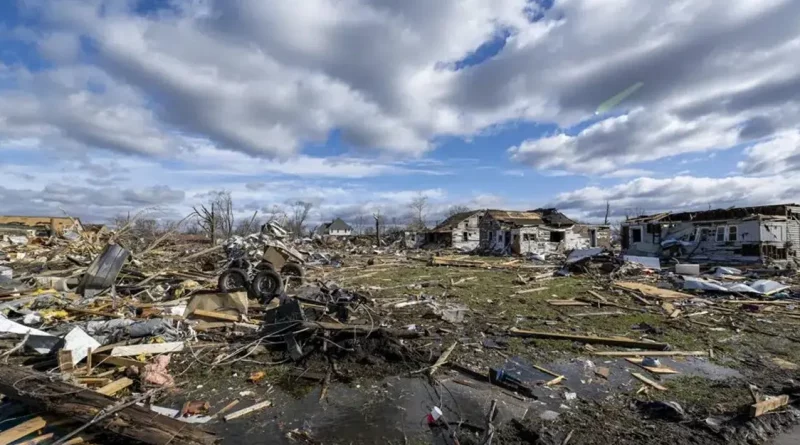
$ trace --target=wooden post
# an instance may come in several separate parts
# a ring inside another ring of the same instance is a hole
[[[60,381],[51,381],[50,376],[20,366],[0,365],[0,393],[35,409],[82,423],[89,423],[102,409],[110,409],[119,404],[118,400],[91,390],[78,387]],[[146,408],[135,405],[131,405],[121,409],[106,417],[98,419],[92,427],[101,428],[128,438],[155,445],[211,445],[217,442],[214,435],[194,425],[154,413]]]

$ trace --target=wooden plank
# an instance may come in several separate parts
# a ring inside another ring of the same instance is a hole
[[[645,356],[663,357],[672,356],[707,356],[710,354],[706,351],[598,351],[596,352],[592,352],[593,355],[598,356],[622,357]]]
[[[109,396],[113,395],[118,392],[124,389],[133,384],[133,380],[126,377],[122,377],[96,390],[96,392]]]
[[[619,337],[612,338],[555,333],[525,330],[513,328],[508,331],[510,335],[514,336],[523,337],[566,340],[577,341],[592,344],[601,344],[642,349],[659,350],[665,350],[670,346],[666,343],[648,342],[641,341]]]
[[[213,417],[220,418],[222,418],[223,414],[227,412],[239,403],[239,399],[236,399],[231,402],[217,412]]]
[[[764,305],[789,305],[796,304],[796,301],[777,300],[775,301],[771,300],[767,301],[761,300],[718,300],[717,302],[721,303],[734,304],[741,304]]]
[[[92,427],[104,429],[109,432],[148,444],[159,445],[169,444],[176,445],[211,445],[217,442],[216,437],[197,426],[188,424],[172,418],[156,414],[144,407],[126,404],[120,405],[119,400],[87,389],[83,389],[60,381],[53,381],[51,376],[19,366],[0,365],[0,393],[33,409],[46,411],[53,416],[80,423],[95,422]],[[104,416],[96,416],[103,409],[114,415]]]
[[[219,312],[197,309],[192,312],[193,316],[209,318],[227,321],[232,322],[238,322],[240,318],[239,316],[227,314]]]
[[[560,374],[552,371],[540,366],[536,365],[532,365],[533,368],[539,370],[539,371],[554,377],[564,377]]]
[[[550,289],[547,287],[537,287],[539,288],[526,289],[515,292],[515,294],[524,294],[543,291]]]
[[[29,435],[45,428],[48,422],[44,417],[37,416],[13,427],[3,431],[0,434],[0,445],[7,445]]]
[[[655,374],[678,374],[678,371],[665,366],[654,367],[650,366],[645,366],[642,364],[644,360],[643,358],[626,358],[625,360]]]
[[[226,422],[245,415],[258,410],[271,406],[271,401],[264,401],[259,403],[258,403],[247,408],[241,410],[237,411],[223,417]]]
[[[587,290],[587,293],[604,302],[607,302],[607,299],[603,296],[596,292],[592,290]]]
[[[663,289],[642,283],[620,281],[618,282],[614,282],[614,285],[628,290],[639,291],[646,295],[654,298],[667,299],[686,299],[693,298],[693,295],[678,292],[667,289]]]
[[[122,357],[112,357],[107,355],[101,354],[94,354],[93,360],[98,364],[96,365],[105,364],[123,367],[129,367],[134,366],[138,367],[142,367],[147,363],[136,360],[128,358]]]
[[[631,373],[632,377],[633,376],[644,383],[651,386],[656,389],[663,391],[667,391],[667,388],[641,374],[637,373]]]
[[[555,306],[592,306],[592,304],[590,303],[579,301],[572,299],[564,299],[562,300],[546,300],[548,304]]]
[[[118,346],[112,349],[110,356],[113,357],[118,357],[137,356],[141,354],[163,354],[177,352],[181,352],[184,348],[184,342],[168,342],[166,343],[159,343],[124,346]]]
[[[753,417],[758,417],[766,413],[787,405],[789,401],[789,395],[781,395],[776,397],[775,397],[768,400],[753,404],[750,408],[750,415]]]

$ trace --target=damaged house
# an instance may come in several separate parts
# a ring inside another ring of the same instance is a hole
[[[551,208],[523,211],[487,210],[480,223],[480,247],[484,250],[517,254],[546,254],[593,247],[611,247],[611,226],[582,224],[576,222],[557,210]]]
[[[627,219],[621,226],[621,242],[623,250],[630,255],[672,257],[695,261],[756,263],[771,260],[784,260],[797,258],[800,241],[800,205],[794,204],[773,205],[675,213],[664,213]]]
[[[479,224],[484,212],[483,210],[472,210],[474,211],[460,212],[452,215],[432,229],[424,233],[424,244],[433,244],[445,247],[450,247],[461,250],[468,251],[474,250],[479,247],[480,239],[480,229]]]

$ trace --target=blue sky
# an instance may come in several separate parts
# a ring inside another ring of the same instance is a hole
[[[240,216],[301,200],[314,202],[313,223],[339,216],[352,219],[378,210],[402,222],[409,215],[409,200],[427,195],[429,222],[442,219],[450,207],[529,209],[549,205],[587,222],[600,219],[609,201],[614,218],[641,211],[677,210],[797,200],[798,114],[800,37],[796,29],[800,5],[789,0],[771,0],[756,7],[744,0],[695,2],[456,0],[398,2],[311,0],[303,2],[136,0],[31,0],[0,2],[0,206],[10,213],[55,214],[65,211],[97,222],[125,212],[156,208],[164,218],[179,218],[215,190],[230,190]],[[598,106],[638,83],[637,90],[598,115]]]

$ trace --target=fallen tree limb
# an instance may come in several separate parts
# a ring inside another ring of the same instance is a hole
[[[354,325],[325,322],[303,322],[299,325],[304,329],[315,330],[326,330],[334,332],[340,332],[359,335],[374,335],[398,338],[418,338],[424,335],[422,332],[396,329],[381,328],[370,325]]]
[[[513,328],[508,331],[510,335],[520,337],[568,340],[581,342],[591,344],[601,344],[642,349],[659,350],[665,350],[670,346],[666,343],[648,342],[618,337],[611,338],[565,334],[546,332],[532,331]]]
[[[51,381],[48,375],[17,366],[0,365],[0,392],[35,409],[44,411],[76,421],[85,423],[92,422],[104,410],[111,410],[120,401],[91,390],[77,387],[63,382]],[[126,437],[150,444],[161,445],[168,443],[176,445],[211,445],[217,441],[214,435],[199,428],[171,418],[154,413],[143,407],[132,405],[119,409],[114,415],[95,421],[95,426]]]

